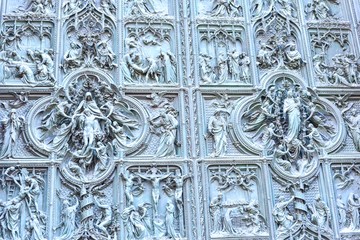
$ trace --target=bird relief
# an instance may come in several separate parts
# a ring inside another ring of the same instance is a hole
[[[30,132],[34,142],[45,154],[50,152],[55,153],[59,158],[65,158],[63,170],[72,175],[75,179],[86,182],[97,178],[110,170],[113,158],[119,157],[124,153],[133,151],[140,145],[143,140],[146,129],[146,124],[142,124],[146,118],[146,114],[141,105],[133,99],[123,96],[114,85],[108,83],[97,76],[89,74],[90,75],[80,75],[68,84],[68,86],[59,88],[52,97],[45,98],[36,106],[32,112],[32,119]]]

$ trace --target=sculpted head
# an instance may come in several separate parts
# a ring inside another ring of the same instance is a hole
[[[85,100],[89,101],[92,100],[92,96],[90,92],[86,92],[85,96]]]

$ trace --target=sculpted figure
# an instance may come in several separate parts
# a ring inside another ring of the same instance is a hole
[[[313,19],[320,20],[326,19],[326,18],[330,17],[330,9],[328,5],[323,1],[325,0],[313,0],[313,2],[308,5],[308,8],[310,8],[310,10],[309,12]]]
[[[156,13],[152,0],[134,0],[131,7],[130,6],[131,10],[130,14],[135,15],[145,15],[154,14]]]
[[[235,81],[239,81],[240,77],[240,71],[241,73],[240,65],[240,61],[239,63],[240,57],[240,53],[235,50],[237,49],[234,49],[228,53],[229,63],[229,73],[230,73],[232,78],[231,80]]]
[[[339,218],[339,222],[341,226],[345,226],[344,225],[346,222],[346,213],[347,211],[346,206],[342,199],[342,196],[339,194],[336,200],[338,210]]]
[[[291,1],[289,0],[278,0],[278,1],[280,5],[279,13],[280,12],[282,14],[286,17],[292,17],[292,12],[293,14],[294,9],[291,5]]]
[[[350,114],[350,116],[346,116],[343,114],[349,133],[349,134],[352,139],[356,150],[359,151],[360,151],[360,116],[355,108],[352,108]]]
[[[124,75],[125,80],[130,83],[134,83],[136,79],[140,82],[144,75],[147,73],[149,66],[143,66],[144,64],[139,53],[132,51],[125,55],[124,58],[122,68]]]
[[[262,43],[260,47],[260,49],[258,53],[256,58],[257,60],[257,64],[262,68],[266,68],[271,67],[273,62],[272,57],[272,50],[264,43]]]
[[[259,129],[265,122],[267,118],[271,118],[275,116],[271,113],[272,106],[269,99],[265,99],[262,103],[259,110],[254,111],[253,109],[249,109],[248,111],[244,113],[244,116],[248,118],[249,121],[244,125],[244,131],[246,132],[250,132]]]
[[[175,147],[176,133],[178,125],[178,122],[175,116],[175,114],[172,109],[168,109],[166,110],[161,110],[157,121],[155,121],[156,119],[151,120],[151,124],[156,127],[162,129],[162,131],[160,139],[158,148],[155,154],[155,157],[171,157],[176,155]]]
[[[320,228],[328,228],[329,226],[330,214],[330,210],[324,201],[322,201],[320,196],[318,193],[315,197],[315,202],[311,205],[308,206],[312,214],[311,215],[311,222],[316,225]]]
[[[215,111],[214,116],[210,117],[208,124],[208,129],[209,133],[213,136],[214,144],[214,150],[212,154],[210,155],[213,157],[217,157],[222,156],[226,153],[227,149],[227,123],[224,117],[222,115],[221,117],[221,112],[222,111],[219,110]]]
[[[165,223],[166,229],[166,236],[176,239],[180,237],[180,234],[176,232],[174,224],[174,220],[175,208],[171,201],[172,200],[169,200],[166,205]]]
[[[125,181],[125,193],[127,202],[126,206],[132,205],[134,200],[134,196],[137,196],[144,192],[144,188],[140,178],[137,177],[132,173],[128,171],[127,171],[125,175],[122,173],[120,174],[121,178]]]
[[[199,57],[199,62],[201,69],[201,78],[204,83],[212,83],[214,79],[214,74],[213,70],[211,66],[211,62],[212,58],[211,56],[203,53],[201,53]]]
[[[275,205],[272,213],[274,217],[274,219],[278,226],[277,231],[277,235],[279,236],[286,233],[290,230],[291,230],[293,223],[293,216],[291,216],[287,206],[294,200],[294,196],[287,201],[286,202],[285,198],[286,197],[280,196],[277,203]]]
[[[80,10],[81,2],[77,0],[70,0],[64,3],[62,9],[63,7],[64,13],[65,15],[69,15],[79,10]]]
[[[242,75],[242,76],[245,80],[246,83],[247,81],[247,80],[250,76],[250,57],[245,53],[241,53],[239,57],[240,57],[240,64]]]
[[[115,67],[117,67],[117,66],[114,62],[115,58],[115,54],[114,53],[111,49],[107,42],[103,41],[96,45],[97,53],[97,57],[95,58],[99,64],[101,68],[106,68],[111,70]]]
[[[223,17],[227,16],[232,17],[238,17],[239,15],[239,6],[235,5],[235,0],[214,0],[213,3],[212,9],[210,13],[211,16]]]
[[[184,183],[187,179],[191,177],[192,176],[188,174],[186,175],[181,175],[181,173],[180,169],[176,169],[175,171],[175,175],[167,179],[169,180],[170,179],[163,188],[166,193],[170,196],[172,195],[172,192],[175,188],[174,197],[176,202],[177,208],[178,209],[180,213],[182,213],[183,205],[183,189]]]
[[[0,153],[0,159],[5,158],[12,157],[14,156],[13,149],[16,148],[16,143],[17,143],[20,132],[24,123],[24,119],[22,117],[18,117],[15,109],[11,109],[10,113],[8,118],[1,120],[1,125],[5,132],[4,133],[1,146],[2,145]]]
[[[223,228],[222,225],[222,210],[223,206],[222,205],[223,197],[222,193],[220,193],[212,199],[210,203],[210,212],[212,219],[213,225],[211,233],[214,234],[221,232]]]
[[[315,147],[322,148],[326,147],[328,142],[325,140],[324,139],[318,130],[314,125],[310,123],[308,126],[309,130],[310,131],[308,135],[305,136],[309,137],[309,144],[310,144]]]
[[[232,210],[231,208],[227,208],[224,215],[223,222],[223,231],[228,233],[231,234],[236,234],[236,231],[233,226],[231,215]]]
[[[176,81],[176,71],[175,66],[176,60],[174,55],[170,52],[169,51],[165,52],[164,53],[161,49],[159,57],[160,70],[161,74],[160,76],[161,80],[160,82],[165,83],[175,83]]]
[[[160,197],[160,182],[165,179],[169,177],[171,174],[172,173],[164,174],[157,174],[158,169],[156,168],[151,168],[150,171],[151,171],[150,174],[133,173],[136,175],[140,177],[145,180],[150,181],[152,186],[152,192],[153,206],[155,214],[156,216],[158,213],[158,205]]]
[[[218,58],[218,66],[219,76],[218,83],[223,83],[227,81],[228,79],[228,75],[229,71],[228,68],[228,64],[227,59],[224,53],[220,53],[220,54]]]
[[[287,92],[287,97],[284,101],[283,111],[285,115],[286,113],[288,125],[288,131],[285,140],[288,143],[293,142],[291,141],[295,139],[298,137],[301,125],[300,112],[300,108],[301,104],[299,100],[300,99],[295,98],[293,93],[291,90]]]
[[[35,78],[33,70],[25,63],[22,62],[18,64],[17,63],[16,68],[18,75],[24,83],[29,84],[37,84],[37,81],[36,83]]]
[[[115,16],[116,12],[116,7],[115,3],[111,0],[101,0],[100,7],[101,5],[101,8],[105,14],[111,17],[111,16]]]
[[[292,42],[289,46],[289,48],[286,52],[285,54],[286,58],[286,65],[293,69],[297,69],[301,67],[301,66],[304,62],[300,53],[297,49],[295,44],[293,43]]]
[[[6,202],[5,202],[0,199],[0,239],[4,239],[6,234],[6,225],[5,212],[6,214],[5,210]]]
[[[76,68],[81,66],[82,62],[82,47],[80,43],[72,42],[70,44],[70,48],[68,49],[64,55],[64,69],[71,69]]]
[[[20,224],[20,210],[22,203],[23,198],[19,196],[17,196],[5,204],[4,211],[5,209],[5,219],[7,228],[9,231],[12,240],[19,240],[21,239],[20,234],[20,228],[19,230]]]
[[[40,222],[37,216],[32,216],[27,219],[25,228],[27,231],[27,236],[29,239],[40,240],[46,240],[46,238],[44,236],[45,227],[43,223],[40,223]]]
[[[250,228],[251,232],[255,234],[260,232],[261,231],[262,223],[263,225],[262,220],[263,216],[261,214],[259,209],[259,205],[257,201],[255,200],[251,200],[251,202],[247,205],[244,206],[243,210],[245,213],[245,221],[247,222],[247,226]]]
[[[125,208],[121,215],[122,218],[126,225],[127,233],[127,238],[128,240],[139,239],[144,239],[145,237],[149,237],[150,234],[147,229],[144,219],[146,212],[144,211],[141,212],[132,205],[126,208]]]
[[[54,230],[60,229],[61,227],[61,236],[56,240],[67,240],[72,238],[77,227],[76,220],[76,214],[78,211],[77,209],[79,205],[78,197],[74,197],[75,201],[75,202],[72,206],[69,199],[64,198],[62,204],[63,204],[63,208],[61,216],[61,220],[62,219],[60,223]]]
[[[251,5],[251,10],[250,10],[252,14],[252,16],[256,16],[260,15],[263,11],[264,4],[264,0],[252,0]]]
[[[359,219],[360,201],[358,194],[350,193],[348,199],[347,204],[348,202],[348,210],[350,214],[350,222],[349,229],[354,230],[359,229],[360,227]]]
[[[104,200],[101,202],[95,197],[94,196],[95,202],[100,209],[101,211],[101,218],[98,219],[95,225],[98,228],[109,238],[110,238],[110,235],[108,231],[107,232],[107,227],[109,227],[111,225],[112,221],[112,210],[111,205],[105,204],[105,200]]]
[[[324,83],[328,83],[329,81],[329,77],[328,70],[327,72],[328,67],[324,62],[324,53],[320,53],[322,54],[316,54],[313,58],[314,70],[317,76],[319,77],[320,81]]]

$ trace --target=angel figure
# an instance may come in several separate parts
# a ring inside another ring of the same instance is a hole
[[[8,105],[12,108],[19,108],[27,103],[28,101],[29,92],[28,91],[26,92],[22,91],[19,93],[14,92],[10,92],[15,98],[15,100],[10,100]]]
[[[248,120],[244,125],[244,126],[243,130],[246,132],[250,132],[258,129],[265,123],[267,119],[276,117],[275,115],[271,113],[273,105],[271,103],[269,99],[265,99],[261,104],[253,106],[244,113],[244,117],[248,119]]]
[[[25,120],[23,117],[19,117],[17,116],[17,112],[15,109],[11,109],[10,113],[8,118],[2,119],[1,122],[0,122],[4,132],[3,139],[1,139],[2,146],[1,148],[0,155],[0,159],[11,157],[14,157],[14,149],[16,149],[17,141],[18,143],[18,138],[25,122]]]

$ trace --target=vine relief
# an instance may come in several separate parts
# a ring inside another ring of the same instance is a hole
[[[105,80],[102,76],[90,72],[85,75],[80,74],[69,81],[67,86],[59,88],[52,97],[42,99],[33,109],[30,114],[32,119],[28,131],[31,139],[39,150],[45,153],[55,152],[58,157],[64,158],[64,171],[78,181],[87,182],[97,179],[110,171],[113,159],[124,153],[129,153],[137,149],[144,139],[148,124],[144,124],[147,117],[147,112],[136,100],[123,96],[116,87]]]
[[[218,238],[242,236],[268,236],[267,222],[262,213],[263,211],[262,204],[259,204],[258,199],[260,198],[258,190],[258,178],[256,173],[256,169],[250,167],[246,168],[235,167],[235,166],[225,168],[224,166],[214,167],[209,168],[210,186],[210,199],[209,208],[211,223],[211,237]]]
[[[184,234],[184,217],[183,187],[187,179],[191,177],[190,175],[182,175],[181,170],[176,167],[167,167],[167,170],[157,167],[152,167],[148,169],[143,169],[139,167],[138,169],[134,168],[128,170],[125,174],[121,174],[122,178],[125,182],[126,208],[122,211],[121,216],[125,224],[127,235],[127,239],[148,239],[152,238],[165,239],[180,239]]]
[[[124,76],[125,84],[149,84],[164,85],[174,84],[178,83],[176,70],[177,64],[176,58],[172,51],[172,44],[171,29],[166,27],[158,28],[151,26],[139,28],[128,27],[128,36],[125,41],[127,52],[123,58],[122,69]]]

